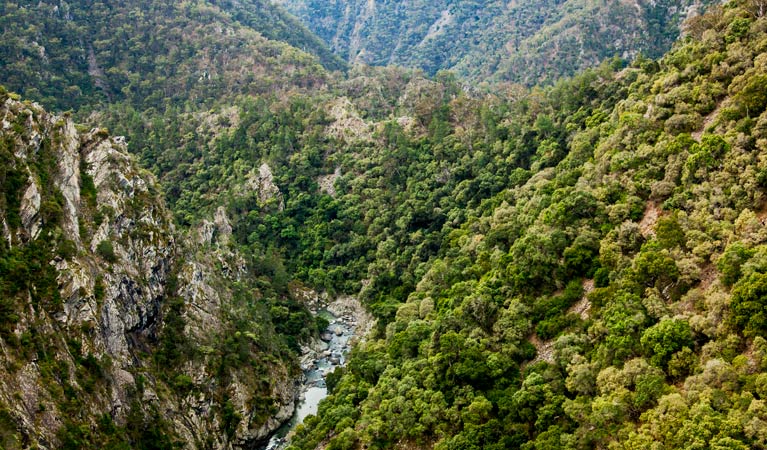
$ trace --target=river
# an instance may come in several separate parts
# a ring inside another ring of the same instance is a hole
[[[305,419],[308,415],[317,413],[319,402],[328,395],[325,379],[326,375],[337,368],[345,365],[350,346],[358,326],[358,319],[351,311],[333,310],[334,314],[324,308],[317,313],[327,319],[330,323],[326,330],[321,334],[321,340],[315,349],[307,351],[303,359],[304,379],[299,397],[299,402],[291,419],[278,429],[264,448],[266,450],[282,450],[289,445],[288,438],[293,429]]]

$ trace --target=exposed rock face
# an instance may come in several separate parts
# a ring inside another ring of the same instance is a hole
[[[34,180],[30,179],[29,184],[24,193],[21,204],[21,219],[23,227],[32,238],[37,238],[40,230],[39,215],[41,200],[41,196],[37,184]]]
[[[121,138],[110,138],[104,129],[80,133],[69,118],[48,114],[37,105],[0,97],[0,136],[12,145],[13,161],[0,162],[24,180],[18,194],[17,223],[10,219],[14,212],[0,204],[0,219],[6,248],[19,248],[43,241],[52,243],[51,257],[45,264],[54,270],[59,300],[43,304],[31,292],[18,294],[18,319],[12,332],[14,342],[0,336],[0,409],[7,410],[14,424],[17,444],[45,449],[60,446],[60,431],[68,419],[62,408],[62,384],[82,398],[78,417],[96,430],[99,418],[106,414],[118,425],[124,424],[131,408],[154,409],[168,421],[171,431],[190,448],[252,448],[292,415],[297,389],[295,381],[297,369],[280,361],[264,362],[260,368],[234,366],[223,379],[215,370],[215,352],[208,351],[225,332],[232,315],[232,285],[246,276],[245,260],[228,246],[232,229],[223,207],[197,229],[195,239],[186,240],[175,229],[152,176],[136,167]],[[177,371],[196,389],[176,390],[155,373],[152,357],[170,314],[168,299],[174,295],[183,300],[184,336],[201,356],[187,359]],[[266,371],[275,414],[267,420],[260,411],[254,387]],[[88,388],[79,370],[86,355],[99,363],[101,377]],[[44,362],[33,352],[17,350],[29,336],[41,336],[48,343]],[[280,195],[265,164],[259,174],[259,188],[265,199]],[[222,400],[226,397],[238,420],[230,433],[225,433]],[[52,380],[50,361],[60,368]]]
[[[48,114],[38,106],[6,99],[0,108],[0,113],[5,119],[0,134],[13,145],[14,161],[3,161],[12,169],[25,175],[26,181],[18,213],[22,223],[15,240],[11,235],[10,245],[22,246],[41,238],[58,243],[69,242],[73,249],[66,258],[54,253],[50,265],[55,268],[61,304],[45,305],[32,301],[22,309],[13,334],[22,339],[26,335],[42,335],[51,340],[52,359],[70,370],[63,381],[78,389],[80,379],[73,374],[77,359],[69,349],[70,341],[79,343],[81,353],[111,363],[104,366],[106,383],[85,402],[86,414],[95,418],[107,411],[119,423],[126,415],[127,389],[135,389],[131,372],[138,369],[136,354],[141,342],[153,339],[160,324],[162,301],[175,249],[174,231],[168,214],[145,173],[140,172],[127,155],[125,145],[97,131],[82,135],[68,118]],[[8,350],[6,342],[2,342],[4,368],[22,364],[22,370],[5,372],[0,383],[0,397],[16,421],[25,440],[42,448],[56,447],[63,416],[47,376],[35,358],[30,361]],[[86,168],[85,173],[93,179],[98,194],[92,209],[106,212],[97,229],[89,224],[93,211],[84,210],[81,199],[81,169]],[[101,241],[109,243],[108,261],[95,251]],[[23,402],[12,401],[18,389],[22,392]],[[50,216],[59,216],[56,225],[52,225]],[[10,126],[23,120],[23,128]],[[5,220],[11,211],[0,211]],[[43,411],[43,419],[39,420],[37,411]]]
[[[55,177],[55,182],[65,201],[63,205],[64,214],[63,219],[64,232],[73,237],[74,242],[79,242],[79,233],[78,214],[80,206],[80,137],[75,129],[74,123],[70,120],[65,120],[61,125],[61,142],[59,147],[58,162],[59,170]],[[108,146],[118,146],[116,142],[112,140],[106,140]],[[89,156],[95,152],[90,151],[85,154]],[[125,151],[124,144],[120,150]]]
[[[284,210],[284,201],[278,186],[274,182],[274,176],[268,164],[264,163],[259,168],[257,173],[254,171],[248,174],[248,179],[245,186],[247,190],[256,191],[260,204],[266,204],[271,201],[277,202],[279,211]]]
[[[216,211],[213,221],[204,220],[199,228],[196,240],[199,244],[210,244],[214,242],[217,242],[224,245],[228,244],[232,231],[232,227],[226,214],[225,207],[219,207]]]
[[[336,180],[341,177],[341,168],[337,167],[332,174],[326,175],[322,175],[318,177],[318,183],[320,191],[326,193],[335,199],[337,192],[336,194],[335,184]]]
[[[267,419],[257,417],[255,402],[264,400],[254,398],[253,386],[262,382],[250,368],[237,369],[232,373],[226,386],[219,386],[219,390],[205,389],[184,399],[177,405],[169,405],[168,414],[175,418],[188,443],[203,437],[213,442],[214,448],[255,448],[293,414],[299,387],[298,372],[284,365],[264,362],[262,367],[268,367],[270,388],[269,397],[273,402],[273,411]],[[184,262],[179,272],[179,294],[185,301],[185,332],[194,342],[212,348],[223,329],[224,317],[237,309],[232,303],[233,292],[230,286],[244,280],[247,275],[246,261],[228,246],[232,230],[224,208],[217,208],[212,221],[203,221],[196,232],[195,248],[184,248]],[[235,414],[241,418],[231,439],[227,438],[220,430],[222,420],[217,411],[216,397],[222,390],[226,392]],[[190,362],[183,368],[197,386],[211,386],[217,383],[216,375],[208,370],[210,360],[204,359]]]
[[[349,99],[345,97],[341,97],[328,105],[328,111],[330,116],[334,121],[328,128],[327,134],[337,139],[349,142],[368,140],[372,138],[372,125],[363,120],[354,106]]]
[[[291,418],[295,410],[296,400],[299,392],[300,384],[299,379],[294,377],[290,383],[284,383],[276,384],[277,388],[272,392],[272,396],[278,405],[275,413],[267,419],[266,423],[256,429],[247,429],[246,426],[248,420],[241,422],[241,429],[238,430],[238,437],[234,444],[235,447],[247,448],[253,448],[262,443],[276,430],[285,422]],[[250,395],[246,390],[242,391],[234,390],[240,394],[234,397],[239,400],[238,404],[247,405]],[[240,383],[238,387],[244,389],[248,387],[244,384]],[[287,379],[289,374],[280,374]]]

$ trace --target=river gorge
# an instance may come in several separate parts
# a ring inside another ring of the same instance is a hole
[[[302,349],[301,365],[303,376],[295,411],[290,419],[272,435],[264,450],[282,450],[288,446],[291,432],[308,416],[317,413],[320,401],[329,395],[325,377],[337,368],[345,366],[347,357],[352,345],[368,332],[372,323],[372,319],[355,297],[338,297],[338,299],[324,306],[319,302],[310,308],[312,313],[328,320],[329,324],[317,340]]]

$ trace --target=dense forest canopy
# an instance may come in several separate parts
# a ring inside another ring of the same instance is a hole
[[[344,68],[343,62],[328,51],[321,41],[283,11],[262,0],[250,0],[242,2],[189,1],[177,2],[142,1],[127,2],[45,1],[0,2],[0,56],[0,67],[5,87],[57,110],[78,109],[125,102],[143,110],[168,106],[196,109],[214,104],[217,98],[241,94],[258,94],[281,89],[286,84],[293,86],[317,87],[324,76],[320,63],[331,70]],[[311,57],[297,48],[316,56]]]
[[[569,76],[616,55],[629,60],[640,54],[655,59],[667,51],[678,36],[680,24],[684,19],[697,13],[711,1],[632,1],[554,0],[488,1],[416,0],[412,1],[320,0],[278,0],[282,5],[297,16],[335,51],[348,61],[377,65],[397,65],[420,68],[433,75],[439,70],[450,69],[475,83],[490,80],[509,80],[530,85],[556,82],[561,76]]]
[[[723,6],[688,24],[689,36],[658,62],[643,59],[620,71],[588,72],[548,90],[535,92],[500,114],[509,114],[479,135],[496,137],[489,147],[475,146],[468,154],[483,155],[483,174],[503,174],[500,190],[487,192],[485,201],[461,205],[465,220],[443,224],[439,249],[423,266],[402,266],[391,284],[372,283],[363,293],[379,316],[379,332],[358,349],[316,418],[308,420],[293,442],[297,448],[312,448],[329,439],[328,448],[388,448],[403,444],[439,448],[710,448],[759,448],[764,445],[761,382],[765,365],[763,264],[759,263],[765,240],[766,151],[764,81],[767,20],[759,2]],[[451,121],[467,117],[456,100],[447,104]],[[442,140],[461,145],[457,127]],[[379,258],[400,247],[395,244],[378,253]],[[376,267],[397,268],[378,259]],[[382,302],[402,303],[383,308]]]
[[[285,13],[259,2],[140,2],[94,9],[86,21],[86,3],[3,3],[2,76],[0,82],[54,109],[73,109],[74,117],[124,136],[140,164],[154,174],[176,225],[193,250],[183,251],[187,264],[218,258],[213,270],[242,269],[215,285],[232,299],[226,328],[202,344],[186,334],[188,304],[175,285],[162,305],[169,318],[143,348],[143,371],[185,401],[204,394],[215,396],[221,433],[231,436],[274,413],[268,376],[279,367],[295,372],[299,351],[325,324],[309,315],[298,291],[358,295],[378,322],[351,354],[348,366],[328,377],[329,397],[293,436],[293,448],[761,448],[767,446],[766,382],[767,221],[767,7],[762,0],[741,0],[718,6],[685,23],[686,35],[660,60],[639,55],[629,63],[617,57],[543,88],[498,83],[490,90],[464,89],[465,80],[435,64],[433,78],[409,69],[353,65],[343,74],[344,65]],[[53,316],[61,307],[52,266],[33,286],[17,282],[68,248],[55,216],[63,201],[54,190],[43,193],[52,245],[2,246],[3,322],[0,338],[30,355],[48,347],[11,337],[28,301],[41,302]],[[172,422],[132,435],[130,425],[151,423],[158,411],[137,408],[131,422],[91,426],[88,417],[75,417],[61,429],[62,443],[138,447],[154,434],[172,436]],[[243,376],[256,384],[258,410],[247,421],[232,407],[234,393],[224,381],[206,385],[187,378],[180,366],[196,360],[223,379]],[[20,228],[23,179],[7,139],[2,207],[8,228]],[[197,247],[193,232],[215,218],[227,243]],[[86,218],[112,217],[91,201],[97,189],[82,176]],[[0,430],[11,437],[22,426],[3,402]],[[120,252],[105,244],[93,243],[98,261],[119,262]],[[74,366],[83,376],[100,366],[83,355]],[[34,172],[43,179],[52,156],[42,152]],[[73,394],[63,397],[61,411],[73,409]],[[578,18],[553,9],[559,23]],[[108,376],[89,381],[106,390]],[[562,72],[540,69],[554,80]],[[454,11],[476,6],[464,1]],[[97,231],[83,224],[84,236]],[[24,134],[23,121],[12,132]]]

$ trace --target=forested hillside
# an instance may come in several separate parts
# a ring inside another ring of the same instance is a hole
[[[0,432],[4,448],[174,448],[182,444],[190,448],[255,447],[293,413],[298,392],[300,345],[309,341],[321,327],[289,288],[284,270],[273,273],[278,264],[258,264],[231,239],[231,222],[220,202],[210,201],[207,209],[195,210],[194,223],[175,228],[160,185],[128,156],[126,146],[150,157],[169,158],[182,153],[174,125],[208,124],[214,135],[223,129],[210,105],[226,104],[241,95],[264,96],[274,101],[287,93],[321,92],[330,75],[320,64],[321,60],[284,43],[262,37],[268,32],[283,33],[285,41],[306,34],[305,49],[320,42],[294,22],[281,27],[277,13],[252,17],[233,6],[227,12],[208,2],[167,3],[152,2],[105,3],[3,2],[2,74],[0,82],[53,109],[75,109],[57,116],[2,90],[1,115],[3,201],[0,205],[4,239],[0,251],[3,369],[0,379]],[[112,137],[101,125],[120,123],[125,137]],[[138,145],[142,136],[151,139],[153,153]],[[98,127],[75,126],[73,117]],[[335,58],[328,67],[341,66]],[[150,166],[162,175],[159,165]]]
[[[628,67],[617,57],[545,88],[502,84],[483,95],[450,71],[431,77],[402,68],[353,66],[345,73],[327,71],[338,66],[279,10],[252,2],[124,2],[119,7],[93,3],[95,20],[77,22],[78,3],[5,4],[1,82],[54,109],[72,108],[71,117],[103,128],[75,127],[69,113],[57,117],[2,91],[2,162],[4,242],[0,248],[4,362],[0,388],[0,437],[5,447],[200,448],[253,448],[290,413],[300,352],[325,324],[308,314],[306,297],[359,296],[378,323],[352,353],[347,366],[327,378],[332,395],[293,437],[294,448],[706,448],[760,448],[766,445],[767,322],[761,317],[765,299],[767,153],[767,7],[762,0],[741,0],[686,23],[687,37],[659,61],[637,56]],[[31,373],[34,388],[13,389]]]
[[[549,1],[525,0],[512,2],[496,1],[473,2],[441,0],[392,1],[382,2],[362,0],[277,0],[298,17],[337,53],[349,61],[377,65],[397,65],[422,69],[431,74],[443,69],[453,70],[472,81],[501,80],[519,82],[529,85],[554,82],[561,77],[598,64],[605,59],[617,56],[630,60],[641,53],[646,57],[657,58],[667,51],[679,34],[679,26],[685,18],[699,11],[711,1],[670,0],[652,1],[626,1],[561,0]]]
[[[144,110],[150,107],[161,110],[170,105],[182,108],[197,108],[204,104],[209,106],[222,96],[270,92],[289,86],[317,87],[324,76],[318,62],[333,70],[343,67],[343,62],[329,52],[319,40],[291,17],[269,3],[257,0],[243,2],[213,1],[162,2],[152,1],[113,2],[57,1],[21,1],[0,3],[0,68],[6,88],[58,110],[74,109],[108,103],[124,102]],[[296,47],[317,56],[318,60],[298,51]]]
[[[493,128],[477,135],[495,137],[495,143],[463,154],[484,155],[484,173],[502,174],[502,187],[479,204],[466,204],[464,222],[445,221],[437,255],[423,266],[407,268],[393,277],[404,303],[379,316],[379,332],[354,352],[349,368],[333,388],[333,394],[292,441],[296,448],[388,448],[401,446],[431,448],[760,448],[764,446],[766,355],[764,308],[767,152],[767,20],[762,2],[747,2],[742,8],[730,3],[689,24],[690,36],[657,63],[645,59],[613,74],[587,73],[551,89],[522,97],[505,112]],[[386,268],[399,247],[380,245],[376,266]],[[449,120],[466,117],[457,100],[444,105]],[[375,298],[393,298],[386,285],[370,284]],[[462,140],[457,127],[445,137],[454,149]],[[509,166],[520,167],[509,174],[498,170]]]

